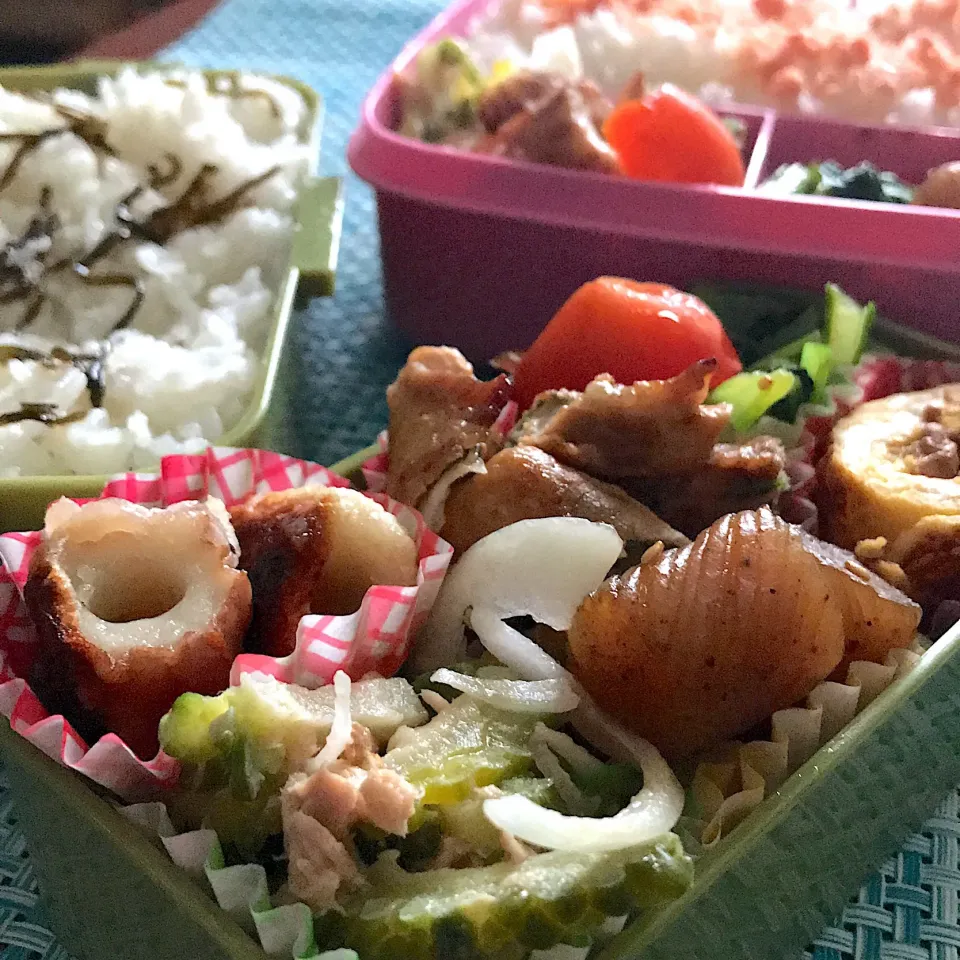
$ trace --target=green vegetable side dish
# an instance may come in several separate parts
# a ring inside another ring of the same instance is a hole
[[[532,757],[542,748],[543,714],[499,710],[472,696],[456,696],[431,719],[407,680],[373,678],[352,684],[350,717],[370,730],[386,751],[374,764],[416,789],[417,805],[405,835],[396,835],[359,821],[348,843],[361,862],[362,886],[337,896],[337,908],[315,911],[315,939],[327,949],[342,947],[358,951],[363,960],[386,960],[393,957],[524,958],[530,951],[560,944],[592,945],[620,927],[620,918],[637,915],[682,894],[692,882],[693,866],[675,835],[608,853],[535,852],[515,860],[505,856],[500,835],[482,812],[486,796],[521,796],[550,810],[571,813],[566,797],[579,793],[597,816],[611,816],[641,788],[641,774],[626,765],[558,761],[558,775],[570,783],[563,790],[537,771]],[[185,764],[180,787],[166,806],[178,827],[209,827],[218,834],[228,863],[259,863],[270,877],[277,862],[276,836],[288,826],[280,814],[289,774],[306,769],[319,746],[334,735],[336,704],[333,685],[309,691],[254,674],[220,696],[181,695],[160,726],[164,749]],[[470,861],[437,866],[449,844],[470,854]],[[506,670],[472,663],[471,675],[509,680]],[[574,758],[581,748],[565,739]]]
[[[270,836],[280,829],[278,795],[290,773],[315,754],[330,732],[334,716],[334,689],[329,686],[310,691],[282,683],[256,674],[214,698],[191,693],[180,696],[161,723],[160,738],[164,750],[184,765],[181,783],[189,786],[171,800],[172,811],[187,825],[198,826],[202,823],[216,831],[221,841],[247,855],[257,855]],[[407,683],[399,679],[377,679],[355,685],[351,702],[353,718],[385,744],[400,725],[423,723],[428,714]]]
[[[161,723],[160,740],[166,752],[190,767],[199,767],[227,759],[240,747],[251,761],[251,769],[275,771],[291,769],[313,755],[330,732],[334,716],[334,692],[331,686],[311,690],[284,684],[263,675],[247,675],[241,684],[213,697],[190,693],[180,696]],[[384,744],[399,726],[425,722],[427,715],[419,700],[405,681],[398,679],[377,679],[355,685],[351,699],[352,716]]]
[[[800,360],[800,366],[810,377],[812,386],[810,397],[810,401],[815,404],[823,404],[827,401],[826,388],[834,361],[834,351],[832,347],[826,344],[822,344],[811,340],[803,345]]]
[[[476,796],[460,802],[439,807],[437,813],[439,824],[443,834],[473,843],[487,857],[493,859],[500,848],[500,840],[496,829],[483,814],[483,801]],[[504,780],[498,785],[503,794],[523,796],[548,809],[562,810],[563,806],[552,781],[547,778],[534,776],[525,776]],[[617,809],[623,808],[622,802]]]
[[[467,696],[461,696],[417,732],[409,741],[388,751],[384,758],[385,765],[422,790],[421,803],[445,805],[466,800],[474,788],[499,784],[506,779],[528,773],[532,762],[528,744],[536,723],[543,718],[533,714],[518,714],[499,711]]]
[[[876,315],[876,307],[872,302],[862,307],[834,284],[827,284],[825,295],[825,325],[826,341],[833,353],[834,362],[838,364],[854,364],[858,362],[866,346]]]
[[[446,38],[425,49],[416,59],[416,79],[424,93],[423,102],[407,111],[399,132],[404,135],[430,143],[441,142],[454,131],[468,129],[474,122],[477,103],[486,86],[486,81],[462,45],[452,38]]]
[[[761,192],[781,196],[799,195],[827,197],[873,202],[908,204],[913,200],[914,188],[902,181],[892,172],[879,170],[867,161],[850,168],[844,168],[832,160],[820,163],[796,163],[786,164],[777,169],[773,175],[760,186]]]
[[[521,960],[531,951],[561,944],[591,946],[608,920],[648,911],[681,895],[692,884],[693,868],[677,837],[669,835],[656,842],[607,854],[574,854],[555,851],[536,855],[517,865],[503,863],[481,868],[433,871],[418,875],[404,874],[385,861],[371,871],[371,889],[345,904],[342,913],[331,912],[317,922],[316,939],[327,947],[345,946],[357,951],[362,960],[434,960],[437,956],[471,960],[494,958]]]
[[[788,292],[753,293],[718,287],[699,287],[692,291],[707,303],[721,319],[747,369],[712,390],[709,400],[732,404],[731,425],[738,431],[748,431],[766,414],[786,423],[793,423],[802,404],[823,404],[828,401],[827,388],[832,381],[844,382],[843,370],[857,364],[866,349],[876,316],[875,304],[860,305],[834,284],[827,284],[822,298]],[[753,310],[743,309],[748,302]]]
[[[769,372],[764,370],[743,372],[729,379],[712,391],[709,397],[710,402],[731,404],[733,409],[730,421],[735,430],[746,431],[775,405],[800,387],[800,379],[793,373],[783,367]]]

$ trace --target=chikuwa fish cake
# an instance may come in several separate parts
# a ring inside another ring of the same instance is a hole
[[[65,713],[91,741],[104,732],[116,733],[143,758],[151,758],[157,753],[157,723],[177,696],[188,691],[213,695],[228,686],[232,662],[240,652],[251,613],[251,589],[247,574],[237,568],[237,545],[226,513],[219,501],[190,501],[155,510],[110,497],[81,506],[63,498],[48,508],[42,542],[32,558],[24,597],[38,631],[39,649],[31,681],[50,709]]]

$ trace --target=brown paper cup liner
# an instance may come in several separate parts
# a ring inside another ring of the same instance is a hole
[[[919,660],[923,650],[917,648],[890,651],[884,664],[855,662],[850,665],[844,682],[825,681],[810,692],[803,706],[778,711],[771,717],[771,740],[725,744],[701,760],[692,777],[689,795],[699,815],[688,822],[688,828],[699,840],[703,849],[709,849],[733,829],[756,807],[890,685],[913,668]]]

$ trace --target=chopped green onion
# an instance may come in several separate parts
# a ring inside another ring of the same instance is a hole
[[[810,399],[813,403],[822,404],[826,402],[826,386],[834,365],[833,350],[829,345],[811,341],[803,345],[799,364],[812,380],[812,389]]]
[[[774,405],[793,391],[798,385],[798,377],[789,370],[781,368],[773,371],[752,371],[739,374],[727,380],[712,391],[708,402],[732,404],[733,410],[730,421],[735,430],[742,431],[749,429]]]
[[[863,307],[849,296],[833,283],[825,285],[825,331],[827,341],[833,350],[834,359],[837,364],[854,364],[858,362],[865,348],[876,313],[875,305],[871,302]]]

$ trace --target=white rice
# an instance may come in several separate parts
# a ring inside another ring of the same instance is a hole
[[[57,90],[54,101],[106,120],[106,138],[116,157],[100,155],[72,132],[50,138],[27,157],[11,183],[0,191],[0,247],[21,235],[37,212],[42,189],[51,189],[51,208],[62,224],[46,263],[80,259],[115,229],[116,202],[148,179],[147,166],[166,168],[165,158],[173,154],[183,165],[175,181],[140,197],[132,205],[136,220],[178,199],[204,163],[217,167],[207,199],[215,201],[276,165],[282,169],[244,196],[242,206],[219,223],[179,232],[164,246],[130,239],[90,269],[92,274],[131,273],[142,281],[146,297],[128,329],[110,333],[132,300],[129,287],[86,287],[70,269],[54,271],[40,281],[45,303],[35,321],[20,334],[13,333],[24,316],[24,300],[0,303],[0,343],[46,350],[57,344],[89,349],[107,340],[103,408],[92,409],[85,375],[70,365],[45,366],[32,360],[0,362],[0,415],[18,410],[23,403],[52,403],[64,412],[87,411],[82,421],[51,427],[31,420],[0,427],[0,477],[69,473],[98,474],[152,466],[165,453],[198,451],[236,424],[249,403],[269,328],[271,307],[284,271],[294,227],[291,211],[310,159],[306,138],[306,105],[294,89],[260,78],[243,78],[243,88],[265,90],[271,99],[211,94],[201,73],[138,74],[132,70],[100,81],[97,96]],[[51,106],[0,88],[0,132],[41,131],[64,123]],[[20,140],[0,141],[0,177],[7,168]]]
[[[731,103],[767,105],[802,113],[827,115],[865,123],[960,126],[960,103],[953,75],[960,60],[960,20],[944,18],[933,24],[923,22],[924,12],[914,13],[910,0],[791,0],[795,15],[804,21],[799,31],[819,45],[822,61],[786,63],[787,68],[801,68],[806,84],[798,94],[786,94],[757,71],[756,60],[773,56],[796,32],[796,24],[759,17],[754,0],[654,0],[648,12],[638,13],[630,7],[630,0],[611,0],[591,13],[581,13],[570,25],[549,29],[536,0],[495,0],[468,28],[467,45],[479,64],[488,70],[499,59],[535,69],[556,69],[574,79],[593,79],[609,96],[616,96],[637,71],[642,71],[649,87],[670,82],[718,106]],[[845,45],[860,37],[869,44],[867,62],[839,69],[829,66],[826,49],[834,42]],[[903,40],[891,37],[873,18],[879,15],[916,19]],[[931,41],[946,58],[944,66],[927,69],[916,56],[917,45]],[[701,21],[690,24],[682,11],[697,10]]]

